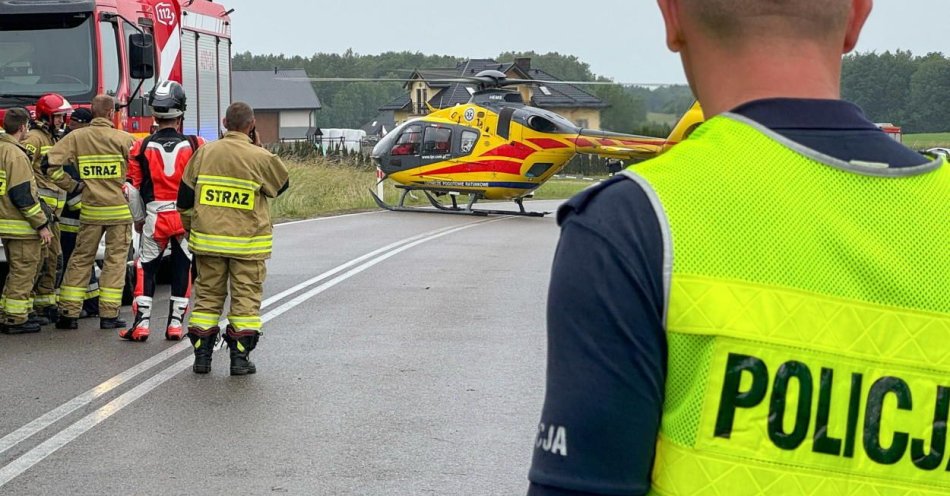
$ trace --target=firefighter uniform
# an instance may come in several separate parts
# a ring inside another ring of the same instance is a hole
[[[29,152],[9,134],[3,133],[0,137],[0,235],[6,255],[9,269],[2,295],[4,315],[4,330],[8,331],[10,327],[24,324],[32,307],[31,294],[40,269],[42,245],[37,232],[48,224],[48,218],[41,206],[35,180],[31,170]]]
[[[54,214],[48,226],[53,236],[53,240],[48,246],[44,247],[43,260],[35,291],[34,302],[35,308],[40,315],[50,315],[49,310],[54,309],[57,303],[56,291],[59,274],[63,266],[60,229],[58,219],[64,209],[66,198],[66,193],[41,172],[42,161],[54,144],[55,140],[47,124],[42,123],[39,127],[32,129],[22,141],[23,146],[33,155],[32,165],[40,199],[45,203]]]
[[[252,143],[246,134],[230,131],[220,140],[199,148],[185,170],[180,187],[177,205],[185,227],[190,233],[189,244],[194,255],[198,275],[195,284],[195,305],[190,319],[188,335],[195,348],[195,373],[207,373],[210,369],[211,353],[220,329],[218,325],[230,284],[231,303],[228,316],[229,324],[224,338],[231,350],[231,375],[240,375],[256,372],[255,366],[246,359],[256,345],[261,332],[260,304],[266,271],[265,260],[270,257],[272,246],[272,228],[267,199],[276,197],[288,187],[288,171],[279,158]]]
[[[86,295],[89,275],[94,263],[99,241],[105,234],[106,250],[99,288],[100,328],[114,328],[121,303],[125,279],[125,269],[131,237],[131,212],[123,191],[129,155],[134,139],[132,135],[114,128],[112,122],[105,118],[95,118],[90,126],[71,132],[49,151],[47,175],[59,186],[67,191],[75,192],[80,179],[85,186],[82,192],[81,224],[75,249],[66,268],[60,295],[60,312],[68,319],[78,318]],[[62,327],[75,328],[75,322],[64,321]]]
[[[61,246],[63,257],[63,268],[67,266],[76,246],[77,239],[81,224],[82,193],[68,194],[66,204],[58,223],[60,230]],[[90,273],[90,279],[87,287],[81,315],[92,316],[99,316],[99,267],[94,264]],[[63,274],[61,272],[60,279],[57,283],[57,288],[60,287]]]

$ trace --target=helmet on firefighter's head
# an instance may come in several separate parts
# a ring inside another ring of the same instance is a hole
[[[152,89],[149,95],[148,104],[151,108],[153,116],[160,119],[174,119],[182,116],[186,108],[186,97],[185,92],[181,85],[174,81],[162,81]]]
[[[64,116],[72,112],[73,108],[69,102],[61,95],[54,93],[49,93],[40,97],[36,103],[36,119],[52,123],[54,115],[61,114]]]

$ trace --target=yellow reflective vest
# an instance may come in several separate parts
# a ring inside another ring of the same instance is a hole
[[[288,185],[289,176],[287,168],[277,156],[253,144],[247,135],[237,132],[229,132],[220,140],[204,145],[197,150],[187,165],[183,174],[178,205],[184,226],[189,230],[189,247],[193,253],[241,259],[269,259],[272,248],[272,227],[268,203],[268,199],[277,197]]]
[[[918,167],[890,168],[877,164],[843,162],[817,154],[737,115],[715,116],[670,152],[626,172],[651,195],[664,230],[666,259],[668,370],[665,401],[653,475],[653,492],[662,495],[950,495],[947,421],[950,414],[950,166],[940,159]]]

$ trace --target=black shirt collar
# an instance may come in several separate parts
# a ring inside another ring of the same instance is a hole
[[[751,119],[773,130],[878,130],[877,126],[866,117],[861,109],[855,104],[841,100],[814,99],[771,98],[747,102],[730,111]]]

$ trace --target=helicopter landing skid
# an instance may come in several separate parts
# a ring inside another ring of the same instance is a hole
[[[520,207],[518,212],[504,210],[484,209],[474,209],[473,207],[479,198],[477,195],[469,195],[470,199],[465,207],[460,207],[457,201],[457,194],[450,194],[452,205],[448,206],[440,202],[429,189],[421,188],[414,188],[403,186],[397,186],[402,192],[397,205],[391,205],[386,203],[370,190],[371,195],[379,207],[391,211],[401,211],[481,216],[494,215],[504,215],[538,217],[543,217],[550,212],[532,212],[526,211],[521,198],[513,200]],[[405,206],[405,198],[413,191],[422,191],[434,209]]]

